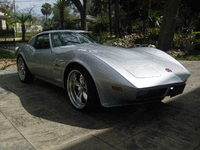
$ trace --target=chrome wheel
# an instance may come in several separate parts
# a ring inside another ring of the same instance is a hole
[[[18,60],[17,66],[18,72],[19,77],[21,81],[24,81],[26,76],[26,70],[24,60],[20,57]]]
[[[84,108],[87,103],[88,99],[88,87],[85,79],[83,75],[77,70],[73,70],[68,74],[67,83],[67,90],[69,97],[69,98],[71,102],[77,109],[81,109]]]
[[[17,60],[17,66],[18,74],[20,81],[22,81],[24,83],[31,83],[34,79],[34,77],[29,70],[24,60],[20,55]]]

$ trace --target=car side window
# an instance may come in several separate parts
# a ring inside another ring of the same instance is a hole
[[[40,35],[36,37],[36,40],[34,46],[36,49],[46,49],[50,48],[49,35],[50,34],[42,34],[44,35]]]
[[[60,37],[58,33],[55,33],[51,34],[52,47],[57,47],[66,45],[63,43],[63,41]]]

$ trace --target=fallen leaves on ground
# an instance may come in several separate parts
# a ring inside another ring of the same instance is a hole
[[[0,70],[3,70],[16,67],[16,59],[0,59]]]

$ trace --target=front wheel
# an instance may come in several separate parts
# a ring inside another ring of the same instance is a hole
[[[70,68],[67,77],[67,92],[70,100],[73,106],[77,109],[83,111],[93,110],[100,106],[100,104],[96,88],[93,80],[89,73],[84,69],[83,68],[78,66],[73,66],[75,67]]]
[[[25,83],[29,83],[33,81],[34,77],[30,72],[27,66],[26,65],[26,64],[24,60],[20,55],[19,58],[17,60],[17,66],[18,74],[20,81],[21,81]]]

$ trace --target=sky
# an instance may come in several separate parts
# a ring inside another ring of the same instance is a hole
[[[11,2],[15,1],[15,5],[17,9],[16,8],[16,12],[18,8],[18,10],[30,9],[28,8],[34,7],[33,11],[35,15],[38,15],[43,16],[43,14],[41,12],[41,7],[44,3],[48,3],[52,5],[53,8],[53,3],[57,2],[55,1],[57,0],[10,0]]]

